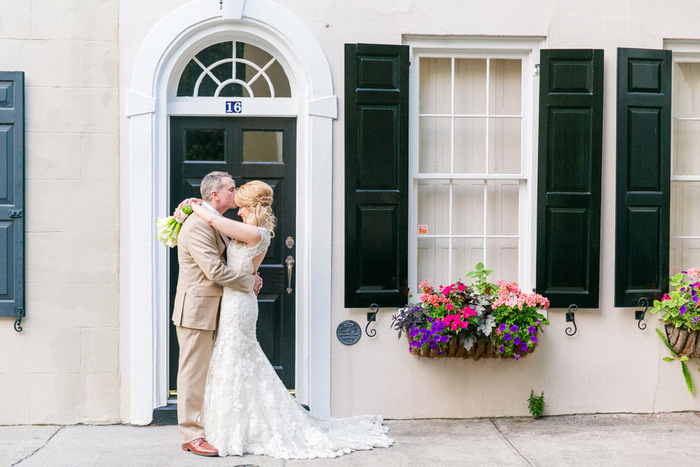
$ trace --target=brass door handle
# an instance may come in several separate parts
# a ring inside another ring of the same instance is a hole
[[[286,290],[288,294],[292,294],[292,289],[291,285],[292,279],[293,267],[295,260],[290,254],[286,259],[287,270],[288,282],[288,286]]]

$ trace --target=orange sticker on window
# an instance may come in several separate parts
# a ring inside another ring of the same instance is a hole
[[[428,235],[428,225],[418,225],[418,234],[421,235]]]

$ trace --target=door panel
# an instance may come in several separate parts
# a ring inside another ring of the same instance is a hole
[[[296,238],[295,214],[296,180],[296,118],[171,117],[171,191],[170,206],[173,211],[181,200],[192,196],[200,198],[199,183],[208,172],[220,170],[231,174],[237,187],[251,180],[261,180],[269,184],[274,190],[273,210],[278,222],[274,237],[259,271],[263,279],[263,288],[258,296],[259,314],[257,329],[258,339],[262,348],[287,388],[294,388],[295,287],[292,279],[291,294],[287,292],[288,282],[285,259],[295,256],[295,248],[289,248],[284,244],[287,237]],[[170,389],[176,388],[177,363],[179,350],[174,327],[171,322]],[[170,261],[170,304],[174,299],[178,274],[177,251],[172,249]],[[235,211],[230,209],[224,216],[240,221]]]

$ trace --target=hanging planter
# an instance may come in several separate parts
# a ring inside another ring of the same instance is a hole
[[[667,323],[665,326],[666,334],[669,344],[677,355],[681,357],[686,356],[690,358],[700,358],[700,332],[687,329],[688,328],[676,328],[673,324]]]
[[[676,358],[680,359],[682,372],[690,394],[694,394],[694,387],[688,364],[689,359],[700,357],[700,271],[696,268],[690,268],[686,271],[682,271],[669,279],[670,290],[668,294],[664,294],[661,301],[655,300],[651,313],[658,314],[665,323],[665,335],[659,328],[656,331],[673,356],[663,358],[667,361],[672,361]]]

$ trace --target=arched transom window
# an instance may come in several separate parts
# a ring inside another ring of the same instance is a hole
[[[291,90],[289,80],[279,61],[269,53],[251,44],[238,41],[226,41],[209,46],[197,53],[185,67],[179,80],[177,90],[177,97],[233,97],[250,98],[265,97],[270,98],[291,97]]]

